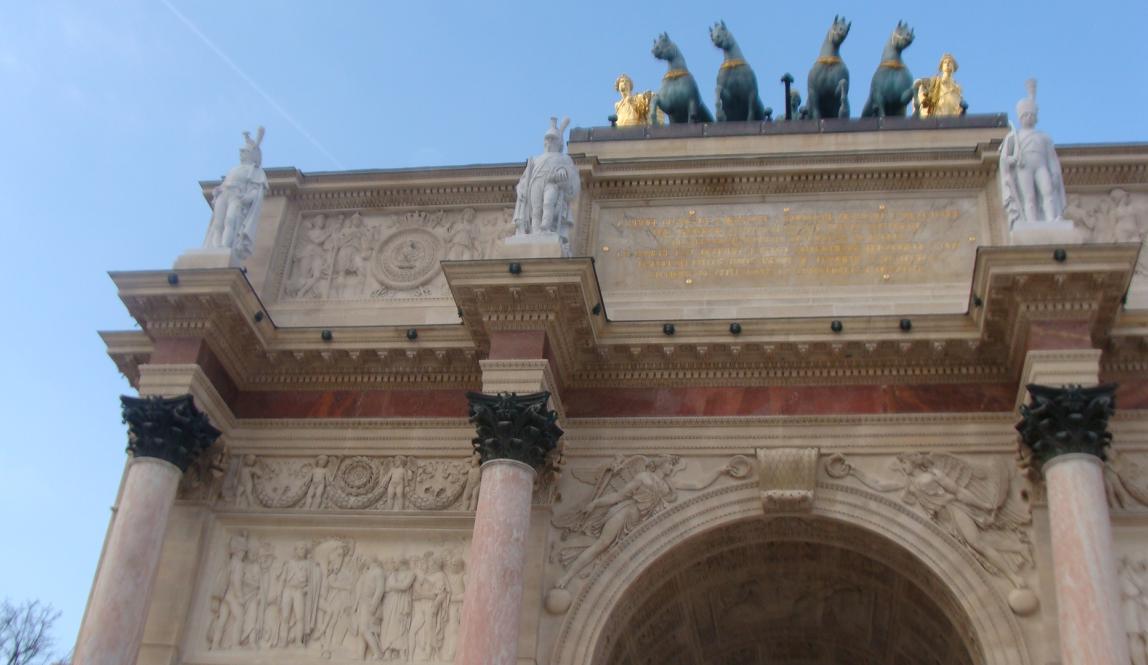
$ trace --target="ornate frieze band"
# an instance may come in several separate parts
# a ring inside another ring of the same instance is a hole
[[[468,392],[470,422],[476,425],[477,435],[472,442],[483,463],[497,459],[508,459],[522,462],[539,471],[548,466],[551,453],[558,448],[558,441],[564,432],[557,424],[557,412],[547,409],[550,392],[541,392],[522,395],[504,392],[496,395]]]
[[[1108,430],[1108,421],[1115,411],[1115,383],[1086,388],[1076,385],[1058,387],[1030,384],[1025,387],[1033,399],[1031,404],[1019,407],[1022,419],[1015,427],[1019,431],[1022,464],[1039,474],[1044,465],[1059,455],[1070,453],[1083,453],[1093,455],[1102,460],[1106,460],[1106,451],[1112,437]]]
[[[153,397],[137,398],[121,395],[124,423],[128,425],[129,433],[128,451],[135,457],[152,457],[171,462],[182,472],[218,439],[222,433],[211,425],[206,415],[199,411],[195,406],[193,397],[189,394],[176,397]]]

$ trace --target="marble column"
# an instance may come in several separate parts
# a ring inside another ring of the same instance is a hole
[[[1020,407],[1022,421],[1016,426],[1021,436],[1022,461],[1046,483],[1062,663],[1066,665],[1101,663],[1119,665],[1131,662],[1123,623],[1111,526],[1103,478],[1103,459],[1111,437],[1106,425],[1114,410],[1114,385],[1085,388],[1074,385],[1055,387],[1030,384],[1026,387],[1032,402]]]
[[[471,420],[476,426],[477,436],[472,442],[482,461],[482,477],[468,564],[468,581],[463,606],[456,665],[514,665],[517,661],[518,641],[533,487],[536,473],[548,471],[554,459],[562,431],[556,423],[557,414],[547,409],[550,393],[541,392],[527,395],[468,393]]]
[[[124,419],[129,428],[128,452],[133,456],[126,469],[122,490],[76,646],[72,665],[124,665],[136,662],[170,511],[183,473],[192,462],[221,435],[196,408],[190,394],[179,397],[122,398]]]

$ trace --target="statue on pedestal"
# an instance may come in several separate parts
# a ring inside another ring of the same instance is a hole
[[[898,23],[883,51],[882,60],[872,78],[870,95],[862,111],[862,117],[884,117],[888,116],[903,117],[913,96],[913,79],[902,59],[902,51],[913,42],[915,35],[913,30],[903,22]]]
[[[229,171],[221,184],[214,189],[212,203],[213,212],[204,247],[209,249],[230,248],[234,259],[244,260],[251,254],[263,198],[268,186],[267,176],[261,168],[262,157],[260,145],[264,135],[264,127],[258,127],[254,140],[247,131],[243,133],[245,144],[240,150],[240,163]]]
[[[1000,154],[1000,182],[1003,205],[1011,227],[1021,223],[1051,222],[1061,220],[1066,203],[1062,172],[1052,139],[1045,133],[1035,129],[1037,121],[1036,82],[1034,78],[1026,82],[1028,97],[1018,102],[1016,109],[1020,128],[1014,128],[1004,139]]]
[[[572,159],[562,151],[564,131],[569,123],[569,118],[564,119],[560,127],[556,117],[551,117],[551,125],[544,138],[544,152],[528,160],[526,168],[517,185],[517,199],[513,219],[516,229],[516,237],[537,234],[557,234],[560,241],[563,256],[569,256],[569,235],[574,222],[572,207],[578,196],[580,189],[579,175]]]
[[[946,52],[942,57],[938,67],[939,75],[920,79],[914,82],[915,94],[915,115],[921,117],[954,116],[964,115],[968,105],[963,101],[961,86],[953,79],[953,75],[958,68],[955,58]]]

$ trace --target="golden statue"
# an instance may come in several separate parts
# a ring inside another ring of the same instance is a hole
[[[655,110],[653,100],[655,94],[651,91],[647,91],[634,95],[632,79],[628,75],[623,73],[617,78],[614,86],[621,96],[615,104],[616,125],[620,127],[650,124],[660,124],[661,110]]]
[[[967,105],[963,102],[961,86],[952,78],[959,65],[951,54],[945,53],[939,63],[939,75],[934,77],[919,79],[915,82],[916,92],[915,104],[916,114],[921,117],[954,116],[964,115]]]

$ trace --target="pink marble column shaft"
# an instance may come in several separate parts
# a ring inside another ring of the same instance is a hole
[[[512,665],[516,663],[529,525],[535,471],[525,463],[497,458],[484,463],[468,564],[467,586],[463,604],[459,643],[454,665]]]
[[[130,665],[136,662],[170,511],[174,501],[182,473],[173,463],[150,457],[136,457],[127,467],[122,494],[111,527],[106,548],[75,649],[72,665]]]
[[[1102,461],[1094,455],[1083,453],[1070,453],[1057,456],[1044,465],[1043,473],[1046,479],[1062,665],[1124,665],[1131,662],[1120,607],[1120,599],[1111,526],[1103,479]]]

